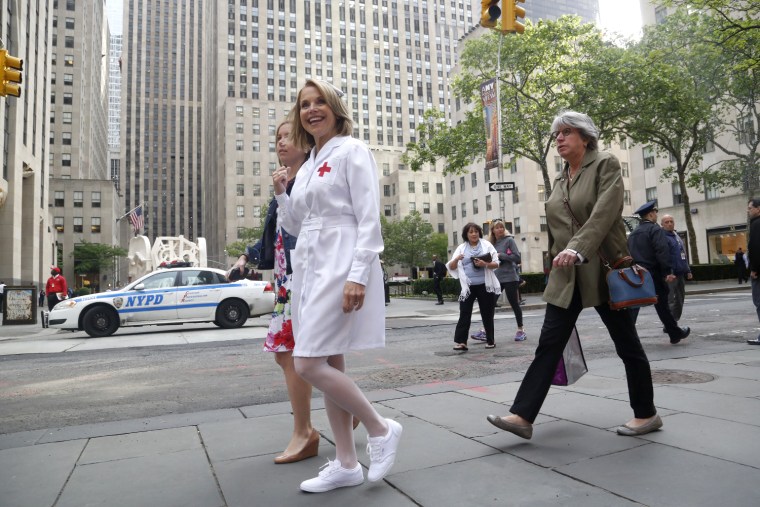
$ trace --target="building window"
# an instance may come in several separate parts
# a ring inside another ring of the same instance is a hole
[[[384,185],[383,188],[385,197],[390,197],[391,195],[391,189],[390,185]]]
[[[415,182],[411,181],[409,182],[408,183],[408,192],[413,193],[415,192]]]
[[[538,201],[541,202],[545,202],[546,200],[546,195],[545,186],[543,185],[538,185],[537,187],[538,197]]]
[[[244,185],[242,184],[237,184],[236,187],[236,195],[239,197],[241,197],[245,195],[244,192]]]
[[[254,205],[252,209],[252,215],[257,218],[261,216],[261,206],[259,205]]]
[[[261,194],[261,185],[257,184],[254,184],[252,188],[253,194],[253,196],[260,196]]]
[[[63,207],[65,206],[65,202],[64,193],[63,191],[55,191],[54,194],[54,206],[57,207]]]
[[[82,233],[83,231],[83,218],[81,217],[74,217],[73,220],[73,232],[78,233]]]
[[[70,112],[63,112],[62,117],[62,123],[65,124],[71,124],[72,122],[72,113]]]
[[[672,185],[672,189],[673,203],[674,205],[683,203],[683,197],[681,191],[680,184],[677,182],[673,182]]]
[[[239,218],[244,218],[245,215],[244,210],[244,206],[242,205],[237,205],[236,208],[236,216]]]
[[[456,181],[452,180],[450,182],[450,193],[451,195],[455,195],[456,191],[455,182]]]
[[[238,227],[237,230],[237,239],[240,240],[245,236],[245,228],[243,227]]]
[[[559,156],[555,156],[554,159],[555,173],[560,173],[562,169],[563,165],[563,161],[561,157]]]
[[[654,148],[651,146],[647,146],[642,149],[643,150],[644,168],[646,169],[654,167],[655,163]]]
[[[235,147],[236,151],[243,151],[243,140],[239,139],[235,141]]]
[[[71,137],[71,133],[69,132],[63,132],[62,135],[62,144],[65,145],[71,145],[72,142]]]
[[[749,145],[754,142],[755,132],[753,119],[751,114],[747,114],[737,119],[737,138],[739,143],[742,144]]]
[[[430,203],[428,202],[424,202],[423,205],[423,213],[426,214],[430,214]]]
[[[71,154],[67,153],[63,153],[62,155],[61,153],[61,165],[66,167],[70,167],[71,165]]]
[[[101,231],[101,218],[99,217],[92,217],[91,220],[91,233],[95,234],[96,233],[100,233]]]
[[[465,178],[466,177],[462,176],[460,178],[460,191],[463,192],[465,191]]]
[[[260,162],[253,162],[253,175],[256,176],[260,176]]]
[[[63,78],[63,82],[65,86],[73,86],[73,74],[70,74],[64,73]]]
[[[101,206],[101,192],[97,191],[91,193],[91,207],[96,208],[100,208]]]
[[[477,173],[473,172],[472,174],[471,172],[471,184],[472,188],[478,187],[477,186]]]
[[[547,223],[546,216],[540,216],[540,231],[542,232],[546,232],[547,230]]]
[[[630,205],[631,203],[631,195],[629,190],[624,190],[624,204],[626,204]]]
[[[383,163],[383,173],[382,171],[383,176],[388,176],[390,173],[390,164],[388,163]]]
[[[485,197],[486,207],[486,211],[491,211],[492,209],[492,197],[489,195]]]
[[[72,67],[74,64],[74,59],[73,55],[65,55],[64,58],[64,65],[68,67]]]
[[[75,27],[75,19],[70,17],[66,17],[65,20],[65,28],[68,29],[74,29]]]
[[[621,172],[623,177],[629,177],[629,166],[627,162],[621,162]]]
[[[443,184],[441,183],[436,183],[436,193],[440,195],[444,194],[443,193]]]
[[[476,199],[472,201],[473,214],[477,214],[479,210],[478,201],[477,199]]]
[[[74,48],[74,37],[72,36],[65,36],[65,47],[68,48]]]
[[[54,217],[54,226],[57,232],[61,233],[64,232],[64,218],[62,217]]]
[[[244,162],[239,160],[240,161],[236,161],[236,174],[239,175],[244,175]]]
[[[705,183],[705,199],[707,200],[718,199],[720,196],[720,191],[718,187],[709,185],[710,184]]]
[[[414,202],[409,202],[409,211],[412,212],[416,211],[416,203]]]
[[[439,234],[444,234],[445,232],[444,224],[442,223],[438,223],[438,227],[437,229]]]
[[[438,204],[437,202],[437,213],[439,214],[443,214],[444,212],[444,204],[439,202]]]
[[[74,191],[73,194],[73,206],[77,208],[82,208],[83,206],[83,192],[81,191]]]
[[[657,188],[655,187],[648,187],[650,188],[646,188],[646,202],[652,201],[657,199]]]
[[[63,103],[66,105],[72,105],[73,103],[73,95],[72,93],[64,92],[63,97]]]
[[[236,116],[241,117],[243,116],[243,106],[236,106]]]
[[[514,234],[520,234],[521,232],[520,218],[519,217],[515,217],[514,220],[514,227],[515,229]]]
[[[390,217],[392,216],[391,211],[391,205],[385,205],[384,208],[384,214],[386,217]]]
[[[422,185],[422,193],[425,194],[429,194],[429,183],[427,182],[423,182]]]
[[[457,217],[457,210],[456,206],[452,206],[451,209],[452,216],[452,220],[455,220]],[[456,242],[456,239],[455,240]]]
[[[462,218],[466,218],[467,214],[466,205],[466,203],[461,203],[461,214]]]

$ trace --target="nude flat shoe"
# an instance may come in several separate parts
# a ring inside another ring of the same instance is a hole
[[[512,433],[524,439],[531,439],[533,430],[532,424],[526,425],[520,425],[509,422],[503,419],[502,417],[494,415],[488,415],[487,420],[493,425],[501,429]]]
[[[660,429],[663,425],[661,418],[657,414],[654,418],[645,424],[637,427],[631,427],[626,424],[619,426],[616,430],[618,435],[627,436],[640,436]]]
[[[318,455],[318,450],[320,438],[320,434],[313,428],[311,435],[302,449],[296,453],[290,454],[283,454],[274,458],[274,464],[284,464],[297,462]]]

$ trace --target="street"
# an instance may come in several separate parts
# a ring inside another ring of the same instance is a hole
[[[283,377],[271,354],[262,352],[263,323],[257,322],[238,330],[223,330],[211,325],[148,327],[127,331],[140,334],[140,343],[166,343],[182,336],[184,344],[119,348],[117,343],[122,330],[110,339],[108,348],[59,353],[5,355],[0,358],[0,434],[30,430],[253,405],[288,400]],[[455,303],[447,303],[439,316],[391,318],[387,319],[386,348],[353,353],[347,356],[347,370],[362,388],[373,390],[440,381],[460,381],[527,368],[535,349],[544,312],[543,308],[527,309],[524,316],[528,340],[521,343],[513,342],[515,323],[511,311],[496,313],[496,350],[486,351],[479,342],[470,341],[470,351],[463,354],[450,350],[459,309]],[[652,307],[641,310],[638,323],[639,334],[647,351],[667,352],[676,358],[690,342],[741,341],[757,335],[759,325],[747,290],[688,296],[680,324],[692,326],[692,333],[683,345],[671,346]],[[591,309],[582,312],[577,326],[587,360],[615,355],[613,346],[596,313]],[[474,315],[471,333],[479,328],[479,315]],[[53,335],[56,339],[67,340],[72,335],[64,332]],[[230,331],[240,338],[231,340],[223,338]],[[246,334],[256,334],[259,338],[242,339]],[[405,305],[404,301],[394,299],[392,305]]]

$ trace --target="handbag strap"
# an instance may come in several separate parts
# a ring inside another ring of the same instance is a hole
[[[603,264],[608,270],[612,270],[616,269],[625,262],[632,262],[633,258],[629,256],[625,256],[618,260],[611,266],[610,263],[602,253],[600,248],[597,252]],[[564,196],[563,200],[563,204],[569,215],[573,223],[576,227],[580,229],[582,225],[578,220],[574,214],[570,205],[568,198]]]

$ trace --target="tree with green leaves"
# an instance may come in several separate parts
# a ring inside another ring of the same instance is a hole
[[[433,254],[437,254],[444,259],[446,255],[447,239],[445,234],[434,234],[432,225],[423,219],[419,211],[412,211],[400,221],[389,221],[381,215],[381,228],[385,246],[383,254],[383,258],[386,264],[397,264],[410,268],[429,264]]]
[[[112,269],[118,257],[126,257],[129,252],[125,249],[120,247],[98,243],[85,242],[76,244],[73,251],[70,255],[74,261],[74,270],[77,275],[81,275],[96,276],[99,280],[101,274]]]
[[[704,42],[704,35],[712,28],[709,19],[699,13],[678,12],[670,16],[662,23],[645,28],[643,38],[629,49],[622,57],[627,72],[610,74],[604,84],[617,95],[609,102],[613,104],[623,96],[626,100],[625,115],[618,118],[611,130],[625,135],[643,145],[650,145],[657,154],[669,157],[673,165],[664,169],[660,179],[678,183],[694,264],[699,263],[698,252],[691,214],[687,185],[702,189],[701,166],[704,151],[716,132],[716,118],[720,115],[715,109],[725,87],[725,66],[721,54],[715,46]]]
[[[452,88],[455,95],[472,104],[463,121],[452,127],[437,111],[427,111],[418,131],[418,142],[408,144],[404,160],[415,171],[442,158],[446,159],[445,173],[462,173],[474,161],[483,160],[486,149],[486,136],[480,100],[480,84],[498,76],[494,56],[500,55],[500,88],[502,152],[509,157],[521,157],[537,163],[541,169],[547,194],[551,188],[547,158],[552,147],[551,122],[561,109],[578,109],[594,118],[599,101],[585,100],[594,94],[589,92],[593,84],[589,82],[588,72],[597,69],[596,62],[602,61],[606,52],[619,50],[603,41],[601,32],[592,24],[583,24],[578,16],[563,16],[557,20],[541,21],[535,25],[528,23],[524,34],[517,36],[505,36],[493,31],[466,42],[460,59],[462,71],[454,80]],[[613,123],[615,108],[609,108],[600,127],[604,133],[608,123]],[[581,89],[586,95],[578,95]]]
[[[228,256],[237,259],[246,252],[247,246],[255,244],[260,239],[263,232],[264,223],[268,210],[268,204],[266,204],[261,207],[259,217],[257,217],[258,225],[250,228],[242,228],[239,233],[239,239],[236,241],[226,245],[225,249]]]

